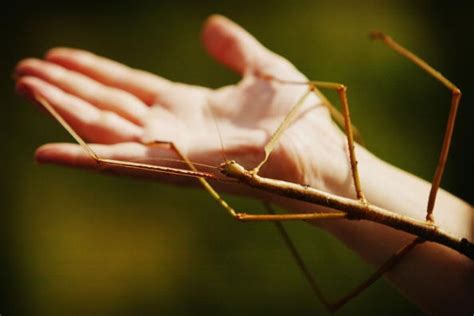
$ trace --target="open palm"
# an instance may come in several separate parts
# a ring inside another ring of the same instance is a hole
[[[177,158],[175,153],[168,148],[146,145],[156,141],[171,141],[193,161],[216,166],[226,158],[232,158],[249,168],[254,167],[263,157],[263,146],[291,108],[308,88],[303,85],[290,85],[262,79],[260,75],[269,75],[279,78],[300,81],[307,80],[289,62],[266,49],[250,35],[234,23],[221,16],[213,16],[206,22],[203,32],[203,42],[210,53],[219,61],[241,74],[244,78],[237,84],[215,90],[173,82],[149,73],[131,68],[85,51],[67,48],[56,48],[49,51],[44,60],[26,59],[19,63],[16,71],[18,75],[17,89],[21,94],[33,100],[35,95],[40,95],[51,103],[56,109],[81,136],[93,145],[94,150],[103,158],[137,161],[158,164],[174,164],[158,160],[164,157]],[[269,176],[304,183],[312,182],[321,187],[338,173],[344,178],[347,173],[347,164],[343,136],[331,121],[326,109],[315,96],[310,96],[296,121],[286,132],[269,162],[262,171]],[[41,161],[80,167],[95,167],[95,162],[76,144],[49,144],[38,148],[37,159]]]

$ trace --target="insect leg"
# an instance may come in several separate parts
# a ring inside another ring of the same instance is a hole
[[[436,197],[444,171],[451,142],[458,107],[461,96],[461,91],[451,82],[439,72],[413,53],[400,45],[390,37],[380,32],[371,32],[370,37],[375,40],[381,40],[386,45],[393,50],[418,66],[423,70],[440,82],[451,91],[452,95],[451,97],[450,110],[441,150],[439,157],[439,161],[434,175],[428,201],[426,221],[434,222],[433,213]]]
[[[283,133],[288,127],[296,117],[296,116],[303,105],[305,101],[311,93],[311,88],[304,93],[296,103],[290,110],[271,137],[269,141],[264,148],[264,155],[265,153],[264,159],[251,171],[257,175],[261,167],[265,164],[278,141]]]
[[[318,300],[321,302],[328,312],[332,312],[333,310],[332,305],[324,295],[312,273],[311,273],[299,251],[289,235],[287,231],[281,222],[274,222],[275,225],[278,231],[289,251],[295,262],[307,281],[314,293]],[[268,213],[275,214],[275,212],[269,203],[265,202],[264,201],[264,205]]]
[[[364,281],[358,285],[352,290],[340,298],[335,302],[330,304],[332,310],[335,311],[337,310],[364,291],[383,276],[387,272],[400,262],[402,258],[419,244],[425,241],[418,237],[403,246],[381,265]]]
[[[92,149],[90,145],[86,143],[66,121],[54,108],[48,101],[39,95],[35,95],[35,99],[56,119],[88,154],[98,165],[111,166],[133,169],[146,170],[152,172],[173,174],[178,175],[192,177],[203,177],[217,179],[215,175],[209,173],[201,172],[197,170],[192,170],[192,171],[174,168],[135,162],[113,159],[102,158]]]
[[[344,116],[337,108],[333,106],[331,102],[327,99],[323,93],[322,93],[317,89],[316,88],[313,92],[322,100],[324,104],[328,109],[334,121],[343,129],[345,125]],[[363,139],[360,132],[356,126],[355,125],[351,123],[351,125],[355,141],[363,146],[365,146]]]
[[[279,214],[250,214],[238,212],[227,203],[205,178],[199,176],[198,179],[207,192],[235,219],[243,221],[277,221],[300,220],[336,219],[346,218],[349,216],[345,213],[341,212],[315,213],[301,213]],[[171,142],[166,142],[178,155],[188,166],[193,171],[197,171],[197,170],[193,163]]]
[[[296,103],[290,110],[280,125],[271,137],[269,142],[265,146],[265,157],[252,172],[257,174],[262,165],[267,161],[270,154],[283,133],[295,118],[310,93],[314,93],[318,96],[323,96],[323,102],[326,104],[330,104],[328,101],[317,88],[336,90],[343,108],[343,117],[345,130],[348,144],[352,175],[357,198],[363,203],[367,203],[367,202],[361,188],[360,180],[356,156],[354,148],[354,139],[353,126],[351,122],[348,102],[347,97],[347,88],[344,84],[318,81],[298,82],[287,81],[267,76],[262,78],[269,80],[273,79],[274,80],[282,83],[293,84],[304,84],[308,85],[308,90]]]
[[[344,84],[328,82],[316,81],[310,81],[310,87],[313,87],[313,91],[317,90],[316,88],[328,89],[335,90],[338,94],[343,110],[344,124],[347,140],[353,180],[357,198],[362,202],[366,204],[367,202],[362,190],[361,186],[359,173],[357,163],[356,153],[355,152],[354,137],[350,115],[349,106],[347,96],[347,88]]]
[[[317,89],[312,90],[323,102],[323,103],[328,109],[334,121],[343,129],[345,124],[344,119],[344,115],[335,107],[332,104],[325,96],[322,92]],[[279,83],[293,85],[308,85],[308,86],[312,83],[308,81],[298,81],[286,80],[272,76],[268,75],[256,74],[263,80],[279,82]],[[352,127],[354,138],[359,144],[364,145],[364,141],[363,140],[360,132],[356,126],[352,123]]]

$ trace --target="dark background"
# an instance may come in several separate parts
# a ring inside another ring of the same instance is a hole
[[[432,2],[428,1],[312,1],[183,1],[45,2],[22,1],[1,10],[0,91],[2,106],[1,119],[0,308],[1,315],[58,315],[219,314],[230,315],[253,314],[318,314],[323,308],[314,298],[270,224],[239,225],[233,221],[202,191],[122,178],[114,178],[53,166],[38,166],[33,159],[34,148],[46,142],[71,140],[62,129],[16,95],[11,75],[17,61],[25,57],[40,57],[49,48],[60,45],[86,49],[138,68],[143,68],[174,80],[214,87],[236,82],[238,77],[212,61],[202,49],[199,38],[200,25],[210,13],[221,13],[241,24],[271,49],[286,57],[311,79],[342,82],[348,85],[353,119],[361,131],[369,149],[382,158],[427,180],[433,175],[447,117],[450,93],[433,79],[380,44],[367,41],[367,31],[377,29],[385,31],[438,68],[464,92],[443,185],[447,190],[472,203],[473,155],[469,152],[472,146],[473,88],[473,1]],[[363,279],[373,270],[327,234],[301,223],[288,226],[329,296],[334,299]],[[419,315],[420,311],[385,281],[380,281],[340,311],[339,315]],[[255,202],[228,197],[239,209],[256,209]]]

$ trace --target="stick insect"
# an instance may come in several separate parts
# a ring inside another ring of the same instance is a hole
[[[412,53],[401,46],[391,38],[379,32],[371,33],[372,39],[379,40],[418,66],[439,81],[452,92],[451,107],[438,165],[433,180],[428,200],[426,221],[419,221],[399,215],[371,204],[365,197],[361,184],[354,145],[355,141],[354,128],[351,121],[346,89],[343,84],[323,81],[292,81],[262,73],[254,74],[260,80],[285,85],[299,85],[306,86],[307,90],[290,110],[264,147],[264,158],[255,168],[248,170],[235,161],[225,159],[218,168],[225,177],[224,181],[232,181],[275,194],[331,208],[336,211],[323,213],[296,213],[276,214],[268,203],[264,205],[269,214],[251,214],[239,212],[227,203],[211,185],[209,181],[222,181],[220,177],[197,169],[198,165],[189,160],[173,142],[155,140],[146,144],[150,146],[158,145],[170,147],[187,165],[187,169],[174,168],[135,162],[102,158],[90,147],[48,101],[39,95],[35,96],[36,100],[57,120],[82,147],[93,161],[100,165],[143,170],[196,178],[210,194],[228,213],[234,219],[245,222],[261,221],[274,222],[298,265],[318,298],[329,312],[334,312],[368,287],[396,264],[419,244],[428,241],[437,242],[458,251],[468,257],[474,259],[474,245],[465,238],[451,235],[438,228],[434,222],[433,210],[444,169],[451,141],[457,109],[460,101],[461,93],[457,87],[426,63]],[[300,220],[371,220],[418,236],[389,258],[364,282],[338,300],[331,302],[324,296],[301,256],[281,224],[282,221]],[[305,100],[312,94],[318,96],[328,108],[334,119],[342,125],[346,135],[348,154],[356,199],[350,199],[327,193],[304,185],[266,178],[259,175],[260,170],[278,144],[278,141],[300,112]],[[342,114],[337,111],[320,90],[333,90],[338,94],[342,109]]]

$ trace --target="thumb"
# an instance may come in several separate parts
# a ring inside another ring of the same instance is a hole
[[[240,74],[252,72],[262,75],[283,76],[290,76],[294,78],[297,73],[299,79],[304,77],[287,60],[268,50],[251,35],[240,26],[223,16],[219,15],[212,15],[205,22],[202,33],[202,39],[205,47],[208,51],[216,60],[229,67]]]

